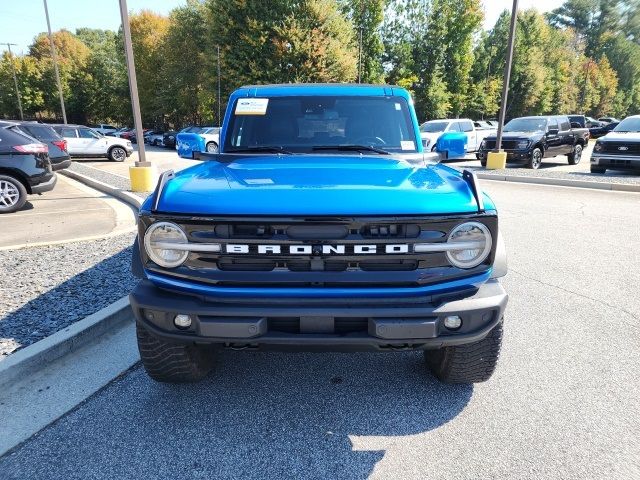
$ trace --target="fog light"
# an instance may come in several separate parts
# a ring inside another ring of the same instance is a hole
[[[462,324],[462,320],[459,316],[455,315],[451,315],[453,316],[448,316],[444,318],[444,326],[448,329],[452,330],[456,330],[460,328]]]
[[[174,319],[174,323],[176,327],[186,329],[184,328],[189,328],[191,325],[192,321],[190,316],[185,314],[177,314]]]

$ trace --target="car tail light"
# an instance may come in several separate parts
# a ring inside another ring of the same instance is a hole
[[[52,142],[55,145],[63,151],[67,152],[67,141],[65,140],[56,140]]]
[[[13,146],[14,150],[24,153],[48,153],[48,146],[44,144],[36,143],[31,143],[33,144],[28,144]]]

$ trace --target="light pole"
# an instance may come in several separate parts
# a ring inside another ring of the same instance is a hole
[[[124,39],[125,52],[131,100],[136,134],[139,159],[134,166],[129,168],[132,191],[140,191],[144,192],[153,190],[154,177],[150,162],[147,162],[145,153],[144,142],[144,135],[142,125],[135,67],[127,5],[126,0],[119,0]]]
[[[56,50],[52,34],[48,10],[47,0],[43,0],[46,18],[51,50],[52,57],[56,79],[60,102],[63,119],[63,123],[67,125],[67,120],[62,88],[60,78]]]
[[[218,109],[218,127],[221,127],[222,123],[221,116],[221,78],[220,55],[220,47],[221,46],[217,45],[217,93],[218,99],[217,97]]]
[[[489,153],[487,159],[487,168],[494,169],[505,168],[507,155],[502,149],[502,138],[508,95],[510,78],[513,56],[517,18],[518,0],[513,0],[513,4],[510,22],[510,27],[507,51],[506,65],[505,65],[499,121],[495,149]]]
[[[17,81],[17,78],[15,68],[13,61],[13,55],[11,51],[11,46],[18,44],[10,43],[5,43],[8,49],[13,77],[17,98],[20,115],[20,119],[24,121],[21,99]]]
[[[361,77],[362,59],[362,49],[363,31],[363,27],[361,24],[358,29],[359,31],[358,52],[358,82],[360,85],[361,81]]]

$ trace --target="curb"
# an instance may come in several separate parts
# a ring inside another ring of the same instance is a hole
[[[99,311],[29,346],[10,355],[7,359],[0,362],[0,386],[24,377],[68,353],[75,351],[117,325],[132,319],[133,315],[127,295]]]
[[[479,179],[510,182],[517,183],[523,183],[545,185],[559,186],[579,188],[588,188],[600,190],[631,192],[640,192],[640,185],[631,184],[611,183],[597,182],[591,181],[563,179],[559,178],[542,177],[494,174],[475,172]]]
[[[144,200],[133,193],[116,188],[108,184],[94,179],[83,174],[66,169],[59,172],[61,174],[74,179],[95,189],[101,191],[119,199],[139,210]]]

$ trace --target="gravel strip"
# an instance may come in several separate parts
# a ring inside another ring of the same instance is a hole
[[[150,192],[132,192],[130,188],[130,181],[128,178],[86,165],[79,162],[72,162],[68,170],[79,173],[112,186],[121,190],[128,191],[141,198],[146,198]]]
[[[127,233],[111,238],[53,246],[34,247],[15,250],[0,251],[0,360],[15,351],[38,341],[105,307],[130,292],[137,281],[130,271],[131,249],[136,233]]]

